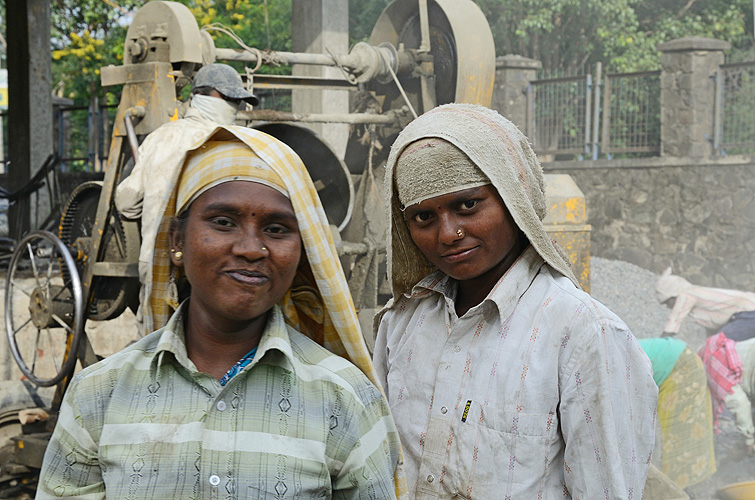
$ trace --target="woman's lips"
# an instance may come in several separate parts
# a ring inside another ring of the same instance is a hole
[[[478,247],[477,246],[459,251],[455,251],[452,253],[447,254],[442,256],[443,259],[449,262],[456,262],[464,260],[471,256]]]
[[[265,274],[255,271],[235,270],[231,270],[226,273],[234,280],[243,284],[253,286],[258,286],[268,282],[269,278]]]

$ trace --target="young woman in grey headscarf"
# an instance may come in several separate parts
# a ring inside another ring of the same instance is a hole
[[[627,326],[617,316],[580,289],[566,256],[547,235],[542,222],[546,209],[543,172],[525,136],[514,125],[491,109],[469,104],[450,104],[434,109],[412,122],[397,138],[387,163],[386,190],[389,214],[388,269],[394,297],[376,318],[375,365],[387,394],[405,450],[405,466],[410,495],[416,498],[582,498],[641,499],[653,447],[657,394],[650,363]]]

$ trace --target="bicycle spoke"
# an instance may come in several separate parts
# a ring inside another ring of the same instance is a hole
[[[33,355],[32,366],[30,371],[33,373],[35,372],[37,357],[38,352],[39,348],[39,341],[41,334],[41,333],[40,329],[37,329],[37,335],[36,340],[34,344]]]
[[[57,315],[53,314],[52,317],[59,325],[65,329],[68,333],[72,335],[75,331]]]
[[[23,287],[12,278],[11,277],[10,284],[16,287],[24,294],[28,297],[31,297],[31,293],[26,291]]]
[[[55,301],[63,292],[67,291],[67,287],[63,287],[59,289],[59,290],[54,296],[50,298],[51,303]]]
[[[50,351],[56,371],[56,373],[60,371],[60,367],[58,363],[57,358],[55,354],[55,349],[53,343],[52,336],[48,327],[46,330],[47,331],[48,343],[50,347]]]
[[[48,263],[48,266],[45,286],[48,293],[49,295],[49,288],[51,283],[53,268],[53,263],[54,259],[50,259]]]
[[[37,286],[41,288],[43,286],[40,282],[36,262],[32,248],[30,243],[27,243],[27,248],[29,255],[30,261]]]
[[[15,338],[18,332],[31,322],[31,318],[30,318],[26,320],[19,328],[12,332],[13,333],[13,337]]]

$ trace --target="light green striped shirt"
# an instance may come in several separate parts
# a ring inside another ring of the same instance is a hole
[[[344,359],[333,354],[286,325],[278,307],[273,308],[253,362],[222,387],[216,378],[199,372],[187,356],[183,337],[182,305],[166,326],[130,347],[76,374],[66,394],[58,421],[44,458],[37,498],[136,499],[284,499],[303,498],[374,499],[395,498],[393,479],[399,456],[398,437],[385,400],[359,369]]]

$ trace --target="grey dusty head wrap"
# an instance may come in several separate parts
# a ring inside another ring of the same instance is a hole
[[[469,158],[463,151],[445,140],[436,138],[419,139],[407,146],[397,160],[395,171],[395,182],[400,203],[405,208],[428,199],[462,190],[490,184],[490,180]]]
[[[580,287],[567,256],[547,234],[541,221],[547,213],[542,169],[527,139],[514,124],[493,110],[474,104],[453,103],[437,107],[414,120],[401,132],[392,146],[386,168],[386,190],[389,226],[387,250],[388,260],[388,274],[392,284],[394,296],[409,292],[416,283],[435,269],[413,242],[402,213],[402,204],[396,189],[397,163],[404,152],[416,151],[421,139],[436,138],[449,142],[466,155],[489,181],[482,184],[492,184],[498,192],[517,225],[524,233],[540,256],[558,272]],[[401,193],[405,202],[413,202],[416,198]],[[449,192],[465,189],[472,186],[463,185]],[[419,201],[433,196],[421,195]],[[402,176],[402,191],[405,182]],[[444,191],[452,186],[444,186]]]

